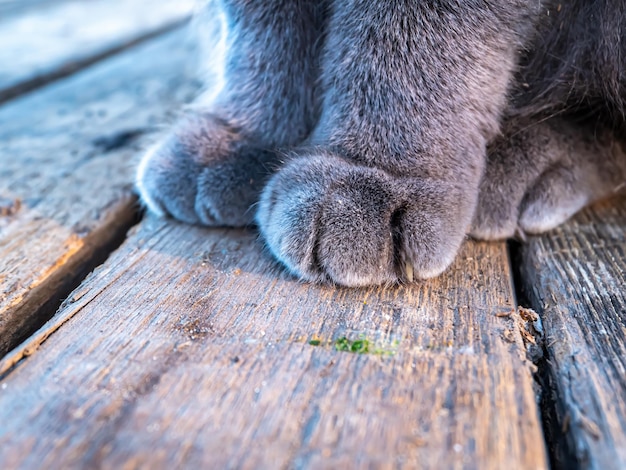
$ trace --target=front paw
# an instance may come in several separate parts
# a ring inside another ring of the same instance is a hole
[[[441,183],[411,178],[396,178],[380,170],[353,165],[337,157],[318,153],[317,155],[295,159],[284,167],[270,180],[261,197],[257,218],[260,229],[270,250],[293,273],[306,280],[322,282],[329,281],[348,286],[359,286],[388,283],[437,276],[451,263],[463,239],[471,211],[465,215],[459,214],[459,204],[454,190]]]
[[[181,122],[168,137],[145,154],[138,168],[136,186],[141,197],[149,210],[160,216],[168,215],[187,223],[211,226],[242,226],[252,223],[254,213],[249,209],[255,204],[277,158],[275,153],[254,144],[222,120],[209,115],[189,117]]]

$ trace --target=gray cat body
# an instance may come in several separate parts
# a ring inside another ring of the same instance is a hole
[[[145,155],[138,170],[137,187],[149,210],[187,222],[212,226],[239,226],[256,223],[271,253],[292,272],[303,279],[353,286],[396,282],[409,277],[427,278],[440,274],[452,261],[466,234],[485,239],[502,239],[519,232],[538,233],[555,227],[590,202],[609,196],[623,188],[626,177],[626,157],[622,148],[626,102],[626,41],[619,31],[626,25],[626,4],[608,0],[559,2],[528,0],[485,1],[336,0],[211,0],[198,11],[201,40],[206,47],[207,90],[168,135]]]

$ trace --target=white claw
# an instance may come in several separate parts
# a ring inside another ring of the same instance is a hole
[[[405,269],[406,277],[409,282],[413,282],[414,278],[413,267],[410,263],[406,262],[405,265]]]

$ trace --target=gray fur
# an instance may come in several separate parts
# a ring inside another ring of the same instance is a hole
[[[295,145],[308,135],[314,124],[317,112],[315,93],[324,16],[326,12],[323,3],[298,0],[265,0],[261,2],[241,0],[210,0],[198,11],[199,18],[211,32],[205,40],[205,54],[221,54],[220,49],[225,46],[226,52],[223,62],[216,63],[211,56],[207,57],[207,89],[170,133],[144,156],[137,175],[137,187],[149,210],[163,215],[167,214],[185,222],[209,225],[241,226],[253,222],[254,212],[249,209],[257,200],[267,178],[279,163],[278,148]]]
[[[612,9],[617,19],[606,20],[606,0],[592,4],[577,0],[560,7],[556,2],[531,0],[486,1],[482,0],[326,0],[211,0],[201,9],[200,24],[207,30],[209,87],[182,122],[144,157],[138,173],[138,188],[150,210],[192,223],[239,226],[256,221],[268,248],[289,270],[304,279],[353,286],[396,282],[405,278],[407,266],[417,278],[439,275],[452,261],[466,234],[488,239],[509,237],[519,230],[534,233],[550,229],[593,200],[606,197],[624,185],[626,161],[620,140],[620,88],[624,82],[623,45],[601,40],[594,42],[606,48],[597,75],[616,68],[607,87],[592,72],[563,95],[563,83],[553,83],[575,69],[577,57],[590,57],[585,47],[565,47],[562,37],[610,35],[622,26],[626,5]],[[567,64],[556,71],[547,52],[551,40]],[[554,31],[560,14],[585,31]],[[579,15],[596,13],[599,24],[579,21]]]
[[[626,188],[626,154],[622,145],[609,130],[576,123],[556,117],[543,122],[535,123],[516,121],[506,126],[504,135],[490,144],[486,172],[481,185],[479,201],[471,231],[472,236],[486,240],[503,239],[516,235],[535,234],[547,231],[561,224],[582,208],[595,201],[613,196]]]

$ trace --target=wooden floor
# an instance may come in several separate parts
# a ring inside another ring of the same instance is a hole
[[[626,200],[613,200],[589,209],[561,228],[520,245],[466,241],[454,265],[439,279],[392,288],[346,289],[303,284],[289,276],[267,255],[253,230],[200,229],[140,215],[131,184],[137,157],[154,135],[199,88],[193,73],[194,52],[184,25],[191,3],[144,0],[25,0],[0,4],[0,278],[0,468],[420,468],[447,469],[626,468]]]

